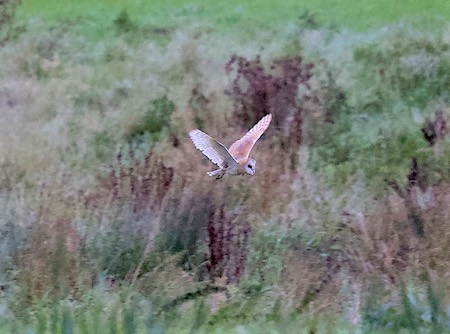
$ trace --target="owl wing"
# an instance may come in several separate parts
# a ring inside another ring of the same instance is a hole
[[[248,158],[251,151],[253,147],[257,141],[265,131],[268,127],[272,119],[272,114],[267,114],[255,125],[240,139],[235,142],[230,146],[229,151],[233,157],[237,160],[244,158]]]
[[[195,147],[198,149],[215,164],[222,168],[229,167],[238,163],[236,161],[224,145],[214,139],[205,133],[197,129],[189,132],[189,135]]]

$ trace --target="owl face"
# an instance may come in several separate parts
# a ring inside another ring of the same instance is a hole
[[[256,169],[256,161],[254,159],[250,158],[249,158],[245,166],[245,170],[247,174],[253,175],[255,173]]]
[[[190,131],[189,135],[195,147],[199,150],[215,164],[220,168],[210,172],[207,175],[216,177],[217,179],[222,178],[224,174],[239,175],[245,174],[254,175],[256,170],[256,161],[248,156],[257,141],[268,127],[273,116],[269,114],[264,117],[240,139],[233,143],[228,149],[221,143],[198,129]]]

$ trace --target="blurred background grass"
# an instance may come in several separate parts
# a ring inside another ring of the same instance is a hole
[[[235,25],[245,29],[254,25],[263,29],[269,29],[297,19],[298,15],[306,9],[316,14],[320,22],[358,31],[363,31],[383,25],[392,23],[406,17],[420,19],[422,23],[435,24],[436,18],[449,19],[450,7],[448,2],[444,0],[429,2],[423,2],[411,0],[397,2],[387,1],[360,1],[356,3],[350,0],[309,2],[303,1],[284,1],[277,3],[270,1],[247,2],[235,1],[211,1],[206,4],[201,1],[185,1],[181,0],[159,1],[118,1],[106,0],[98,1],[94,4],[88,1],[50,1],[36,0],[34,1],[25,1],[19,12],[20,18],[29,15],[39,16],[46,20],[56,21],[62,18],[73,18],[79,15],[94,18],[99,27],[108,23],[114,18],[115,13],[124,8],[131,14],[138,24],[170,25],[177,25],[184,22],[206,21],[220,29]]]
[[[59,333],[257,333],[448,332],[448,310],[450,161],[450,33],[448,1],[383,1],[251,2],[139,1],[22,1],[10,0],[1,4],[0,128],[0,324],[2,332]],[[255,176],[209,180],[205,173],[211,166],[188,140],[187,131],[198,127],[229,145],[268,111],[274,114],[274,122],[252,153],[259,164]]]

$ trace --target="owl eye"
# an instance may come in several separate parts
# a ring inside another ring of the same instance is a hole
[[[249,164],[247,167],[251,169],[252,169],[252,166]]]

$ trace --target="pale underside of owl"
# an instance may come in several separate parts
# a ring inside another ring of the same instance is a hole
[[[255,125],[240,139],[235,142],[227,149],[224,145],[198,129],[190,131],[189,135],[195,147],[199,150],[215,164],[219,167],[218,169],[207,173],[210,176],[214,176],[218,179],[222,178],[225,174],[238,175],[248,174],[253,175],[256,170],[256,161],[249,157],[251,150],[257,141],[268,127],[272,119],[272,115],[269,114],[265,116]]]

